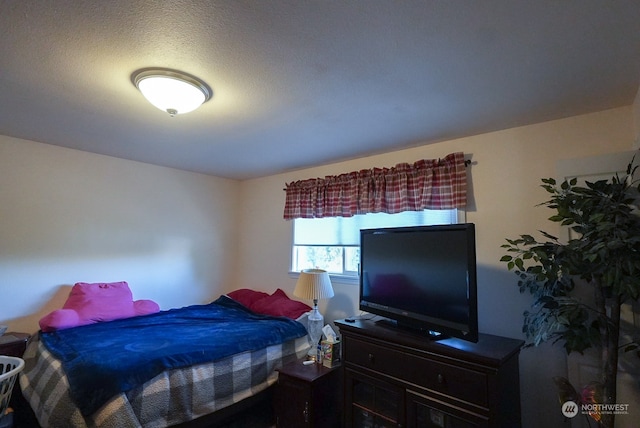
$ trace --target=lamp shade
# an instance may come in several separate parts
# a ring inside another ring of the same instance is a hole
[[[194,77],[177,71],[161,69],[146,69],[133,75],[133,81],[135,85],[149,102],[159,109],[167,112],[172,116],[189,112],[194,110],[211,98],[211,91],[205,83]]]
[[[333,297],[334,293],[328,272],[324,270],[316,269],[303,269],[300,273],[293,295],[303,299],[311,300],[326,299]]]

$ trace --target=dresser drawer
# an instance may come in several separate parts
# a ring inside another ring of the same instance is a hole
[[[487,375],[481,372],[451,365],[386,347],[356,339],[350,338],[343,343],[344,362],[353,364],[417,385],[421,387],[454,397],[458,399],[484,407],[488,407],[488,382]]]

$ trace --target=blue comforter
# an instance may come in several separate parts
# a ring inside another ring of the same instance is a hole
[[[41,339],[50,352],[61,361],[69,381],[71,395],[83,415],[90,415],[118,393],[128,391],[152,378],[163,371],[216,360],[238,353],[258,349],[304,336],[306,332],[303,325],[291,319],[255,314],[228,297],[222,295],[218,300],[206,305],[198,305],[164,311],[155,314],[89,325],[48,333],[41,333]]]

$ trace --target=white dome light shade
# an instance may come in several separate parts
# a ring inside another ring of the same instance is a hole
[[[133,78],[134,83],[149,102],[160,110],[165,111],[171,115],[182,114],[190,112],[197,108],[211,97],[211,92],[205,83],[191,76],[174,71],[164,70],[146,70],[136,74]]]

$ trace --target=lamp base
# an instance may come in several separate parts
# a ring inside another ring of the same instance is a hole
[[[308,333],[310,345],[310,348],[308,352],[308,356],[317,359],[318,350],[317,348],[321,339],[322,335],[322,329],[324,326],[324,320],[322,315],[319,311],[317,307],[317,303],[315,301],[313,310],[309,316],[307,325],[308,329]]]

